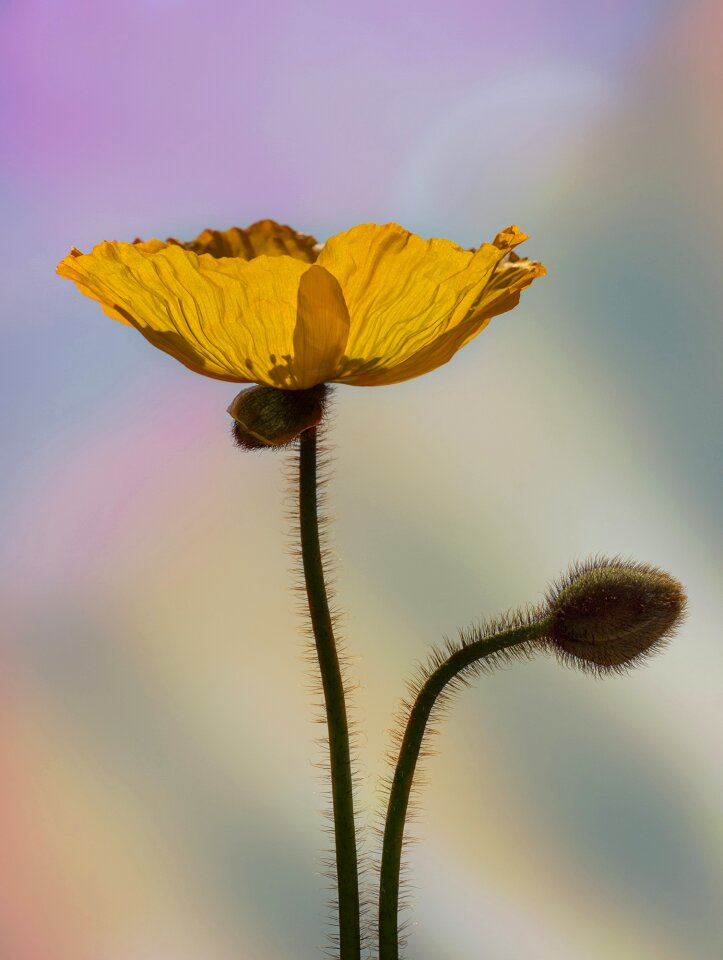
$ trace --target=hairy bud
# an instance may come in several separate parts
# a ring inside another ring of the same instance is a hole
[[[327,387],[322,384],[305,390],[289,390],[259,385],[240,391],[227,410],[235,421],[232,432],[236,444],[243,449],[261,449],[287,446],[304,431],[319,424],[323,416]]]
[[[681,584],[670,575],[648,564],[598,558],[573,568],[561,582],[553,586],[547,595],[548,617],[547,639],[559,653],[602,671],[620,668],[648,655],[665,642],[681,622],[686,604],[686,594]]]

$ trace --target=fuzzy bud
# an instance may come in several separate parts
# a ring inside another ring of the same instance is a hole
[[[670,575],[650,565],[619,560],[596,559],[573,568],[561,582],[553,586],[547,596],[548,640],[559,653],[600,671],[619,669],[650,654],[675,632],[683,617],[686,595],[682,585]]]
[[[287,446],[302,432],[319,424],[323,416],[327,387],[323,384],[304,390],[289,390],[260,385],[242,390],[235,398],[227,410],[235,421],[232,433],[236,444],[243,449],[261,449]]]

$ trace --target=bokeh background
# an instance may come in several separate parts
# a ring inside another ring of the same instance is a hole
[[[321,956],[327,914],[312,690],[292,594],[283,456],[243,454],[231,447],[226,411],[234,386],[195,376],[53,275],[71,244],[86,250],[101,239],[180,236],[271,217],[323,238],[358,222],[395,220],[422,234],[476,245],[513,221],[530,233],[527,253],[546,262],[550,273],[446,367],[400,386],[336,391],[331,509],[360,743],[365,805],[373,812],[391,717],[412,665],[434,641],[477,619],[541,598],[546,584],[573,561],[601,551],[651,561],[676,574],[690,590],[689,620],[665,655],[625,679],[594,681],[545,660],[513,667],[465,692],[443,724],[409,862],[414,889],[408,955],[413,960],[713,960],[720,956],[723,849],[721,742],[720,452],[723,166],[723,7],[715,0],[520,0],[512,6],[480,0],[265,3],[174,0],[5,0],[0,7],[0,179],[3,325],[2,622],[0,721],[0,956],[5,960],[306,960]]]

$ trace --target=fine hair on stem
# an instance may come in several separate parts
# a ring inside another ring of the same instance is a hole
[[[477,678],[513,661],[530,659],[539,651],[545,623],[544,612],[530,607],[459,632],[457,640],[445,639],[442,644],[432,647],[425,662],[419,663],[407,686],[407,695],[400,705],[391,734],[391,743],[387,756],[390,772],[382,782],[380,789],[385,811],[380,810],[375,831],[377,839],[376,872],[380,879],[377,919],[381,960],[396,960],[406,945],[409,922],[410,886],[405,854],[414,838],[409,835],[406,828],[419,814],[421,789],[427,781],[423,762],[435,754],[429,742],[437,733],[437,726],[456,696]]]
[[[354,806],[354,833],[356,837],[356,868],[358,879],[358,909],[361,914],[367,913],[371,898],[367,875],[369,865],[359,842],[359,814],[357,801],[360,783],[359,760],[359,728],[350,708],[350,692],[354,686],[349,678],[350,664],[341,630],[342,617],[334,598],[336,559],[331,543],[328,504],[328,487],[334,460],[326,439],[329,411],[328,398],[325,402],[324,423],[296,440],[286,464],[287,496],[285,501],[286,515],[290,525],[290,548],[292,559],[292,589],[295,595],[306,641],[303,652],[308,668],[313,707],[313,719],[323,729],[317,739],[318,751],[314,762],[320,782],[326,833],[330,836],[333,848],[336,828],[334,805],[334,790],[339,790],[338,774],[334,783],[328,731],[327,704],[323,679],[320,673],[320,654],[317,637],[310,616],[307,578],[305,573],[300,506],[302,491],[302,470],[308,470],[301,461],[303,457],[308,459],[312,442],[316,465],[316,514],[322,585],[323,605],[328,616],[343,694],[341,698],[346,717],[351,795]],[[332,915],[327,936],[327,955],[336,958],[340,956],[339,928],[340,924],[339,881],[337,862],[340,852],[338,848],[323,854],[322,873],[328,880],[329,899]],[[359,946],[346,954],[358,956],[364,941],[365,926],[361,925]]]

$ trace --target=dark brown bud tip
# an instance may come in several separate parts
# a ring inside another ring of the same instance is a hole
[[[227,410],[235,421],[232,432],[235,443],[243,449],[283,448],[289,444],[304,431],[319,424],[323,416],[327,390],[326,385],[322,384],[305,390],[289,390],[259,385],[240,391]]]
[[[684,588],[675,578],[651,565],[614,559],[597,558],[573,568],[561,582],[553,586],[547,597],[549,625],[547,637],[558,653],[601,671],[621,668],[649,655],[666,642],[682,621],[686,600]]]

